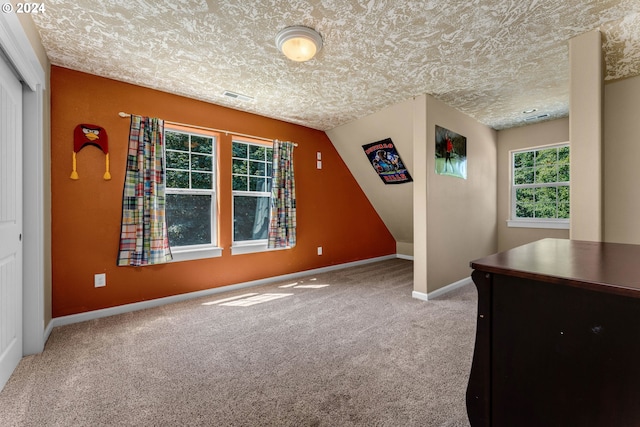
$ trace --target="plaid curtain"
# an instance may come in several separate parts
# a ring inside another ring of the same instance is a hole
[[[131,120],[126,175],[123,193],[121,235],[117,265],[122,266],[142,266],[169,262],[173,258],[170,251],[165,214],[165,181],[163,136],[164,132],[164,122],[160,119],[131,115]]]
[[[294,247],[296,243],[296,207],[293,156],[294,144],[290,142],[284,142],[275,140],[273,147],[273,155],[271,207],[271,218],[268,235],[268,248],[275,248]]]

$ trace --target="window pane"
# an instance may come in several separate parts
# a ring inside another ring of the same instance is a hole
[[[264,176],[265,174],[265,163],[263,162],[251,161],[250,163],[250,167],[249,174],[251,175]]]
[[[535,182],[538,183],[546,183],[557,182],[557,170],[555,165],[548,166],[542,166],[536,167],[536,171]]]
[[[235,174],[247,174],[248,170],[247,161],[245,160],[241,160],[233,159],[232,164],[232,173]]]
[[[166,186],[168,188],[189,188],[189,173],[185,171],[178,171],[168,170],[166,173],[166,181],[167,179]]]
[[[557,189],[554,187],[543,187],[541,188],[537,188],[535,194],[536,204],[540,203],[544,204],[548,204],[550,203],[554,205],[554,209],[557,202]]]
[[[250,177],[249,186],[249,190],[251,191],[264,192],[268,191],[267,186],[266,179],[264,178]]]
[[[569,152],[569,146],[565,146],[558,149],[558,159],[559,163],[568,164],[570,159]]]
[[[191,178],[192,180],[192,184],[191,188],[196,189],[212,189],[213,185],[213,178],[212,174],[208,173],[204,173],[192,172]]]
[[[196,195],[166,194],[166,215],[168,226],[169,243],[172,247],[202,244],[211,244],[212,195]]]
[[[514,170],[514,185],[526,184],[530,184],[534,183],[534,172],[533,168],[523,168]]]
[[[534,216],[534,205],[532,204],[527,203],[523,204],[516,204],[516,214],[518,218],[533,218]]]
[[[534,166],[534,152],[530,151],[528,152],[523,152],[514,154],[514,168],[529,167]]]
[[[565,203],[569,203],[570,199],[570,187],[568,186],[559,186],[558,189],[558,201],[561,202]]]
[[[233,175],[232,179],[233,183],[233,190],[242,191],[247,191],[248,189],[248,178],[245,176],[237,175]]]
[[[266,154],[267,147],[263,146],[251,145],[249,145],[249,155],[250,159],[256,160],[260,160],[264,161],[266,158],[265,152]]]
[[[535,195],[536,200],[535,209],[535,217],[540,218],[557,218],[557,191],[555,187],[544,187],[542,188],[537,188]]]
[[[165,148],[171,150],[171,149],[176,150],[188,151],[189,143],[189,135],[185,134],[166,131],[165,134]]]
[[[535,210],[534,214],[536,218],[542,218],[547,219],[552,218],[556,218],[556,204],[535,204]]]
[[[269,219],[269,197],[238,196],[234,196],[234,241],[262,240],[267,239],[267,235]]]
[[[191,135],[191,148],[192,152],[212,154],[213,150],[213,138],[201,136]]]
[[[558,177],[558,181],[561,182],[566,182],[570,181],[570,177],[569,164],[562,164],[559,166]]]
[[[526,203],[533,204],[535,200],[534,196],[535,192],[535,189],[531,188],[522,188],[516,190],[516,202],[519,203]]]
[[[191,156],[191,166],[192,170],[207,171],[213,171],[213,158],[212,156],[193,154]]]
[[[541,165],[545,165],[553,164],[557,162],[557,148],[552,148],[550,149],[546,149],[537,151],[536,156],[536,165],[540,166]]]
[[[166,151],[166,164],[167,168],[189,170],[189,156],[187,152]]]
[[[233,142],[232,147],[232,157],[243,158],[248,158],[248,155],[247,144],[235,142]]]

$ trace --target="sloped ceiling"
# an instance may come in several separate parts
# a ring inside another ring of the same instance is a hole
[[[417,95],[429,94],[486,125],[499,129],[568,115],[568,39],[596,28],[603,31],[608,81],[640,74],[640,2],[636,0],[352,0],[282,1],[272,0],[244,1],[220,0],[47,0],[44,12],[32,15],[52,64],[202,100],[326,131]],[[293,64],[277,51],[273,40],[280,29],[293,25],[313,26],[323,37],[324,47],[313,61]],[[253,101],[243,102],[221,95],[227,90],[254,97]],[[536,108],[535,112],[525,115],[522,111]]]

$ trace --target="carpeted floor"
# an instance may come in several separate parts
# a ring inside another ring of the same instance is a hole
[[[42,354],[24,358],[0,395],[0,426],[423,426],[468,426],[464,397],[471,363],[475,336],[477,293],[471,284],[430,302],[412,299],[412,261],[394,259],[307,277],[294,283],[276,283],[92,321],[55,328]]]

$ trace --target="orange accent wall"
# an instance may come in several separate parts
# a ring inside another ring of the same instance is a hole
[[[52,304],[52,316],[57,317],[239,283],[396,253],[395,241],[324,132],[195,100],[59,67],[51,66]],[[297,203],[297,245],[293,249],[231,256],[231,136],[222,134],[219,148],[219,244],[224,248],[222,257],[142,267],[116,267],[120,229],[122,193],[125,173],[129,120],[118,117],[120,111],[200,126],[232,130],[241,133],[297,142],[294,157]],[[71,180],[74,127],[81,123],[101,125],[108,133],[111,181],[104,181],[105,155],[99,148],[88,146],[77,154],[78,180]],[[107,287],[94,288],[93,279],[96,273],[106,273]],[[320,150],[324,169],[316,170],[316,154]],[[317,246],[323,246],[323,256],[317,256]]]

